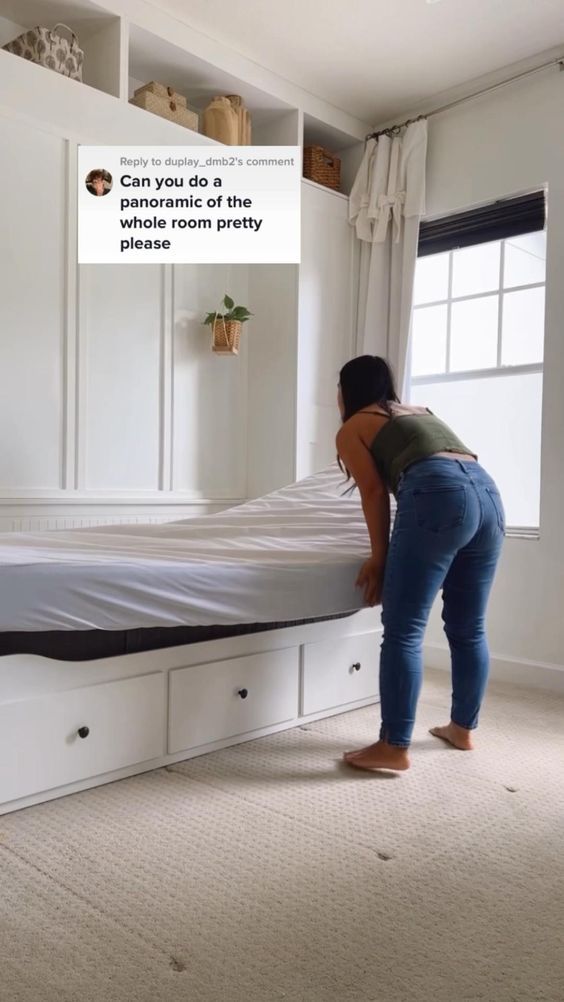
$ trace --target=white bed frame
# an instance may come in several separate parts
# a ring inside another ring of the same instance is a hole
[[[92,661],[68,662],[31,655],[11,655],[0,658],[0,814],[12,811],[160,767],[378,701],[377,669],[381,629],[379,611],[369,608],[343,619]]]

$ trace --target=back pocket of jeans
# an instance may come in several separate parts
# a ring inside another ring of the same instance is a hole
[[[487,487],[486,491],[492,503],[496,516],[498,525],[501,531],[505,532],[506,526],[506,520],[504,508],[500,493],[496,489]]]
[[[467,504],[466,488],[460,485],[415,489],[413,493],[415,512],[418,526],[427,530],[437,533],[450,530],[460,526],[464,520]]]

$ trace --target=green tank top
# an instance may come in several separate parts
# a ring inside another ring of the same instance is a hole
[[[453,452],[478,457],[455,434],[448,426],[427,409],[418,413],[410,414],[392,415],[374,438],[371,447],[371,452],[379,472],[382,478],[395,496],[401,475],[411,464],[440,452]]]

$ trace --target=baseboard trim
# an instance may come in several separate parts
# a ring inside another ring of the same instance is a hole
[[[490,677],[495,680],[514,683],[513,684],[560,694],[564,696],[564,666],[546,663],[529,661],[524,659],[514,659],[492,654],[491,660]],[[450,654],[447,646],[429,643],[424,645],[424,653],[425,663],[428,667],[446,670],[450,670]]]

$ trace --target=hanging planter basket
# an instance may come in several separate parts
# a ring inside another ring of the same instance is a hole
[[[242,325],[253,315],[245,306],[240,305],[236,306],[233,298],[226,294],[223,299],[220,311],[216,310],[208,313],[203,321],[203,325],[211,326],[212,336],[212,349],[215,353],[237,355],[239,351]]]
[[[221,317],[217,317],[212,326],[213,339],[212,350],[217,353],[230,354],[239,354],[241,331],[242,325],[240,321],[226,321]]]

